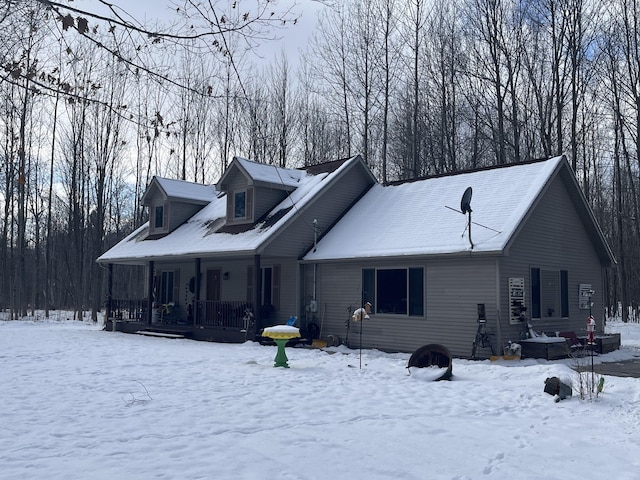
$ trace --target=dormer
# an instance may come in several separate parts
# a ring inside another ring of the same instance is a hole
[[[270,211],[290,193],[295,190],[306,173],[301,170],[281,168],[271,165],[257,163],[236,156],[216,186],[218,191],[226,192],[227,200],[226,226],[247,226],[252,225]]]
[[[149,207],[149,233],[147,238],[152,239],[163,237],[177,228],[214,199],[217,193],[214,186],[178,180],[172,180],[160,177],[154,176],[142,198],[141,204]]]

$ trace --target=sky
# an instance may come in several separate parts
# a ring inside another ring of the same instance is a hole
[[[49,320],[0,321],[0,476],[3,480],[136,479],[285,479],[289,480],[418,479],[469,480],[476,479],[561,480],[596,479],[637,480],[640,469],[640,379],[606,376],[602,393],[581,399],[576,388],[581,377],[571,368],[578,360],[525,360],[477,361],[454,359],[452,381],[433,382],[432,368],[406,370],[409,354],[335,348],[286,348],[290,368],[273,368],[276,347],[254,343],[222,344],[101,331],[101,324],[74,320],[65,312],[54,312]],[[613,362],[640,356],[640,324],[608,323],[608,331],[622,334],[621,350],[596,357],[593,362]],[[574,396],[556,403],[554,397],[544,392],[545,379],[555,376],[574,386]]]
[[[278,0],[274,8],[282,10],[293,4],[292,13],[297,19],[295,25],[290,25],[285,28],[274,29],[275,40],[265,42],[258,48],[254,57],[257,63],[261,63],[260,58],[264,60],[265,65],[274,59],[283,49],[286,53],[291,65],[297,65],[300,51],[305,49],[317,24],[317,16],[326,6],[327,1],[311,0]],[[184,3],[180,0],[137,0],[133,2],[129,0],[110,0],[117,10],[127,14],[139,22],[144,24],[148,23],[153,24],[157,21],[161,23],[171,23],[175,18],[175,6]],[[111,16],[110,12],[96,0],[78,0],[73,3],[74,7]],[[248,8],[256,3],[256,0],[239,0],[240,8]],[[233,0],[220,0],[214,3],[221,5],[231,4]]]

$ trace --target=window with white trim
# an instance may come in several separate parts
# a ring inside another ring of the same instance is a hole
[[[154,228],[158,229],[162,229],[164,226],[164,206],[162,205],[155,206]]]
[[[242,219],[246,218],[247,214],[246,195],[246,191],[236,191],[234,194],[234,200],[233,215],[234,219]]]
[[[231,224],[242,224],[251,222],[254,217],[254,208],[253,203],[254,191],[253,186],[227,192],[228,197],[227,202],[227,221]]]

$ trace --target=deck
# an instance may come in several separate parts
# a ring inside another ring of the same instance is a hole
[[[178,324],[154,324],[150,325],[145,322],[134,320],[126,320],[111,318],[107,321],[105,330],[127,333],[152,332],[170,335],[178,335],[182,337],[196,340],[226,343],[242,343],[248,340],[255,340],[255,338],[242,329],[237,327],[223,326],[213,326]]]
[[[191,307],[184,308],[180,305],[172,304],[154,306],[150,321],[148,313],[147,302],[143,300],[132,301],[112,300],[105,330],[129,333],[155,333],[167,336],[176,336],[198,340],[228,343],[241,343],[247,340],[255,340],[255,323],[251,314],[248,318],[246,312],[251,310],[251,305],[245,302],[233,301],[199,301],[195,303],[195,309]]]

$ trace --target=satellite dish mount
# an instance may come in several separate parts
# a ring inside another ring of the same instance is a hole
[[[472,194],[472,188],[468,187],[463,194],[461,201],[460,209],[462,214],[468,214],[468,222],[467,226],[468,230],[468,235],[471,249],[475,248],[471,238],[471,216],[472,210],[470,205]]]

